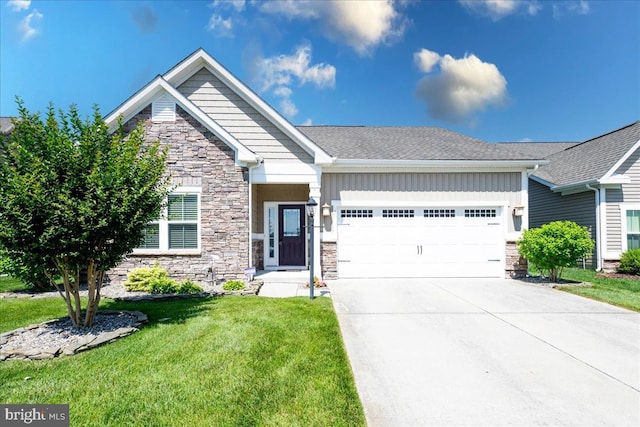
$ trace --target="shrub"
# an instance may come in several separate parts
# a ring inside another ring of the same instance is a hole
[[[149,292],[156,294],[170,294],[178,292],[178,285],[176,281],[167,277],[168,278],[163,278],[157,279],[151,282],[149,288]]]
[[[546,272],[551,282],[557,282],[561,275],[563,268],[574,265],[578,260],[588,255],[592,252],[594,245],[587,228],[570,221],[555,221],[536,228],[524,231],[522,238],[517,241],[519,254],[540,270],[543,276]]]
[[[640,249],[634,249],[626,251],[622,254],[618,271],[625,274],[640,275]]]
[[[231,291],[242,290],[245,288],[245,284],[241,281],[237,280],[231,280],[226,282],[222,285],[222,289]]]
[[[193,294],[203,292],[203,288],[197,284],[187,280],[183,282],[178,286],[177,293],[186,294]]]
[[[170,279],[166,270],[157,263],[152,267],[143,267],[134,269],[127,274],[128,280],[123,284],[128,291],[132,291],[153,292],[152,286],[155,282],[155,289],[162,289],[168,287],[167,282],[175,282]]]
[[[12,277],[20,280],[28,287],[37,290],[44,290],[52,287],[50,279],[47,275],[44,267],[33,265],[29,267],[24,265],[4,251],[0,250],[0,274],[7,274]],[[55,271],[48,271],[54,280],[57,276]]]

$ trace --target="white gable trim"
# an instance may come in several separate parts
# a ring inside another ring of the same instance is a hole
[[[122,117],[123,122],[127,122],[140,111],[155,100],[163,96],[168,96],[174,100],[177,104],[195,118],[217,137],[234,150],[236,159],[235,160],[238,164],[243,163],[254,164],[259,163],[259,157],[254,153],[242,144],[217,123],[169,84],[163,77],[159,76],[122,104],[105,119],[106,124],[108,125],[111,131],[115,130],[119,117]]]
[[[626,152],[603,177],[602,180],[605,180],[614,176],[616,172],[629,157],[634,154],[636,150],[640,149],[640,140],[635,143],[633,147]]]
[[[199,49],[186,59],[163,75],[164,79],[176,88],[201,68],[204,67],[245,101],[259,112],[279,129],[307,152],[314,157],[314,163],[320,165],[333,163],[333,158],[303,134],[261,98],[219,63],[202,49]]]

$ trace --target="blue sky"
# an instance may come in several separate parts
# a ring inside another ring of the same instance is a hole
[[[16,115],[15,96],[19,95],[31,111],[44,111],[49,102],[64,110],[74,102],[86,116],[97,103],[105,116],[157,75],[164,73],[200,46],[295,124],[414,126],[439,126],[489,141],[579,141],[594,137],[640,119],[640,1],[519,1],[507,0],[415,1],[242,1],[111,1],[1,0],[0,5],[0,116]]]

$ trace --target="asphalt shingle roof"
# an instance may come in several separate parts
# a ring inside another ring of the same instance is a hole
[[[503,145],[513,147],[519,150],[530,154],[538,158],[545,158],[551,155],[569,148],[580,143],[578,142],[501,142],[500,145]]]
[[[489,143],[438,127],[390,127],[368,126],[298,126],[297,128],[329,154],[339,159],[360,160],[474,160],[482,161],[509,160],[532,160],[541,159],[514,146]]]
[[[539,168],[534,175],[557,186],[561,186],[601,179],[640,139],[640,120],[614,131],[586,141],[546,157],[551,163]]]

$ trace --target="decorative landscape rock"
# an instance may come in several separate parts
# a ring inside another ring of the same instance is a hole
[[[148,322],[147,314],[137,311],[100,310],[97,314],[92,328],[77,328],[72,326],[70,319],[63,318],[29,326],[0,334],[0,361],[11,359],[26,359],[35,360],[48,359],[65,355],[72,355],[127,336],[139,330],[142,325]]]

